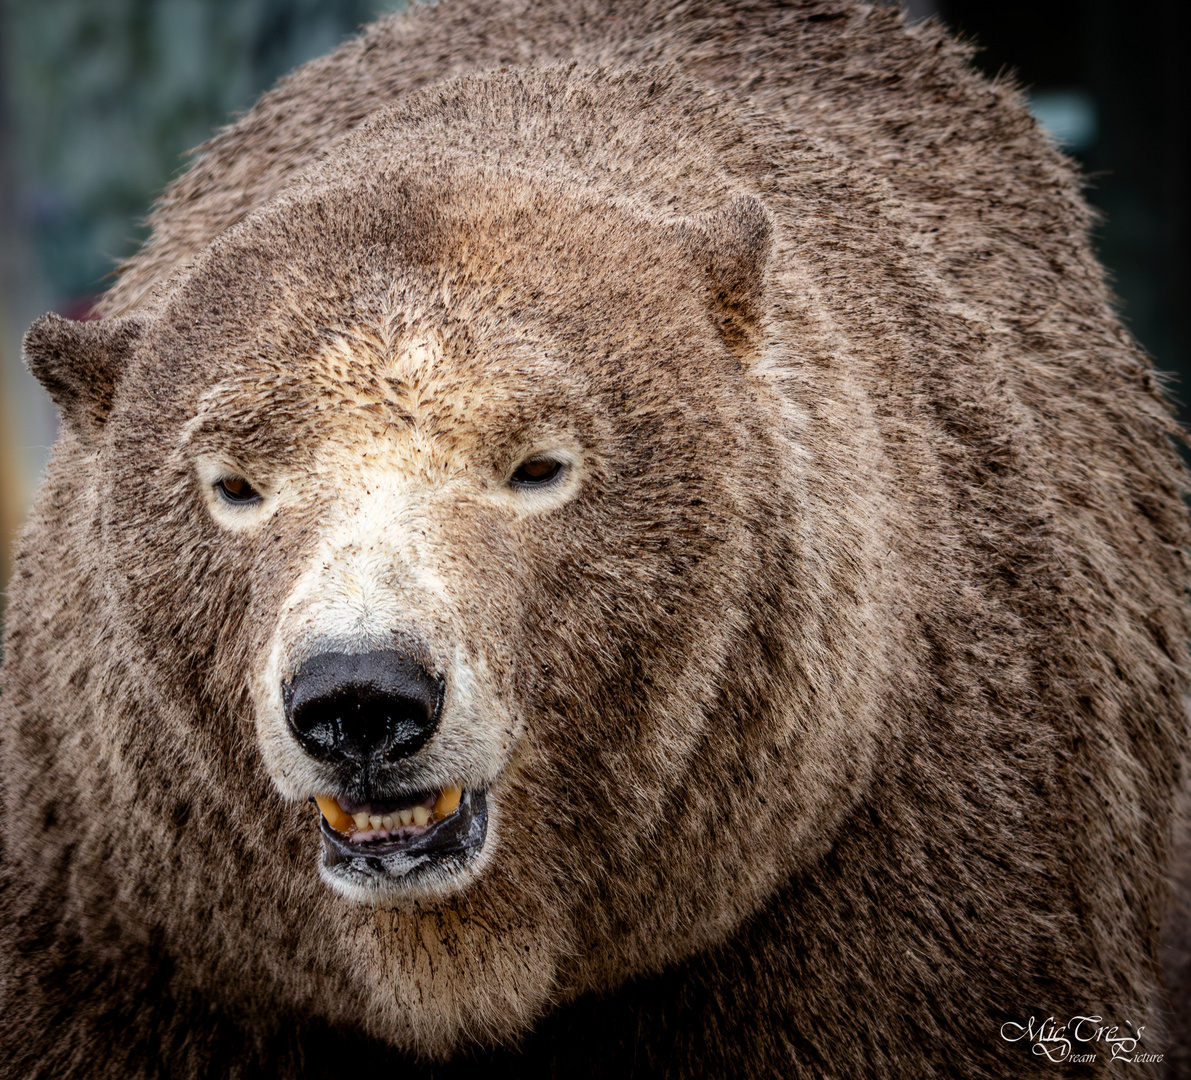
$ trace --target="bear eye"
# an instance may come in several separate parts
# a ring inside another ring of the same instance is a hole
[[[544,458],[532,458],[524,462],[515,470],[510,479],[510,483],[515,487],[538,487],[546,485],[555,480],[564,470],[564,463],[555,459],[542,457]]]
[[[219,479],[214,485],[217,492],[224,501],[235,506],[245,506],[260,502],[262,498],[261,494],[246,480],[242,477],[236,476],[230,476]]]

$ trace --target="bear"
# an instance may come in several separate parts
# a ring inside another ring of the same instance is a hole
[[[1091,246],[1078,175],[1035,125],[1011,81],[985,79],[942,28],[852,0],[444,0],[390,17],[290,76],[204,149],[153,210],[151,234],[86,323],[45,316],[26,335],[26,360],[61,410],[62,430],[18,548],[7,602],[0,710],[4,791],[0,1074],[16,1077],[340,1076],[371,1068],[405,1076],[913,1077],[1110,1076],[1121,1056],[1147,1076],[1181,1037],[1167,1022],[1159,946],[1187,748],[1187,516],[1177,427],[1147,359],[1120,324]]]

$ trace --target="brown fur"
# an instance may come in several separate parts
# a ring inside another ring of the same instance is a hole
[[[936,27],[905,30],[896,12],[845,3],[507,3],[415,7],[293,75],[212,143],[157,207],[153,237],[109,293],[97,328],[43,319],[29,334],[27,354],[67,421],[15,564],[3,667],[3,1065],[6,1076],[328,1075],[374,1067],[447,1076],[503,1068],[519,1076],[1054,1076],[1064,1069],[999,1036],[1005,1022],[1092,1014],[1145,1027],[1140,1049],[1167,1052],[1157,942],[1186,744],[1186,518],[1171,419],[1146,362],[1113,316],[1072,172],[1034,127],[1012,86],[986,82]],[[377,903],[353,903],[319,881],[313,779],[269,712],[278,674],[330,610],[417,642],[433,671],[464,661],[475,674],[475,717],[451,704],[418,769],[490,784],[493,817],[483,865],[472,877]],[[513,464],[539,444],[572,448],[569,486],[527,502],[503,485]],[[232,518],[212,502],[203,462],[233,466],[269,496],[258,515]],[[1104,1048],[1080,1076],[1113,1071]]]

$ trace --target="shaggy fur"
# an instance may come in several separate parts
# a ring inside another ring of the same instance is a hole
[[[28,361],[62,408],[65,426],[19,551],[9,602],[3,685],[4,866],[0,1072],[12,1076],[319,1076],[379,1068],[401,1075],[856,1077],[1053,1077],[1067,1070],[1002,1037],[1005,1024],[1084,1015],[1143,1030],[1140,1051],[1170,1052],[1157,950],[1186,737],[1186,519],[1173,423],[1148,366],[1112,313],[1072,171],[1035,128],[1014,89],[970,71],[966,51],[930,24],[907,30],[896,11],[842,2],[475,1],[414,8],[295,73],[209,146],[154,211],[154,235],[104,300],[100,324],[41,320],[27,339]],[[279,721],[279,687],[331,628],[362,648],[398,638],[447,680],[441,729],[407,767],[411,780],[487,789],[492,814],[482,857],[471,869],[389,896],[352,898],[320,881],[318,815],[305,801],[328,782]],[[536,493],[508,486],[516,463],[545,448],[567,459],[564,481]],[[229,511],[211,484],[229,471],[251,480],[263,502]],[[1116,1075],[1104,1042],[1078,1075]]]

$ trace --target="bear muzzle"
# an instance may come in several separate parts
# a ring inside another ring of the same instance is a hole
[[[425,746],[437,730],[444,697],[444,678],[432,676],[418,660],[395,650],[380,650],[364,653],[324,652],[307,659],[281,689],[286,724],[304,752],[354,778],[342,791],[313,796],[321,812],[324,872],[338,883],[375,888],[419,877],[425,869],[465,864],[483,846],[487,830],[487,793],[451,785],[440,790],[384,794],[386,776]]]

